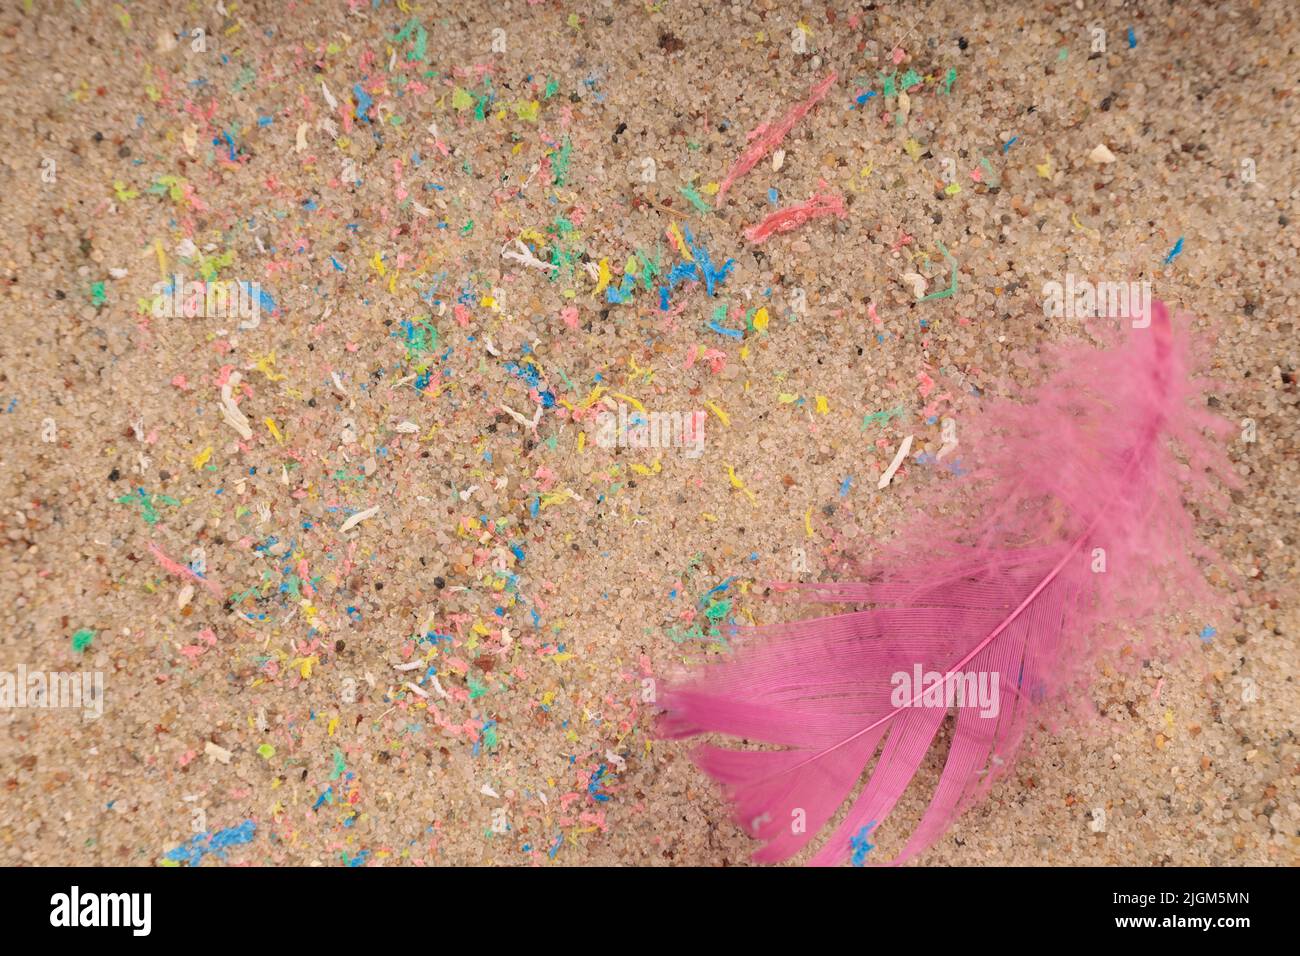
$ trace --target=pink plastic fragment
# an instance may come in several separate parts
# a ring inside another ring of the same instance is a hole
[[[792,231],[810,220],[830,215],[834,215],[841,219],[847,217],[842,196],[835,194],[815,194],[812,198],[805,202],[792,205],[771,214],[758,225],[745,231],[746,238],[755,243],[761,243],[773,235]]]
[[[734,182],[750,170],[773,148],[780,143],[801,118],[823,99],[838,77],[833,70],[828,76],[814,87],[806,99],[794,105],[778,122],[761,125],[746,136],[750,145],[746,148],[720,185],[714,206],[720,205],[722,197]]]
[[[219,598],[225,597],[222,590],[215,582],[208,578],[199,575],[190,568],[179,564],[168,556],[155,544],[150,543],[149,548],[159,565],[173,575],[184,578],[189,578],[201,584],[215,596]]]

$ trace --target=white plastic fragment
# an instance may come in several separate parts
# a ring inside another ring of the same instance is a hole
[[[503,404],[498,406],[519,423],[531,430],[535,430],[540,420],[542,408],[541,404],[537,406],[533,417],[531,421],[518,412]]]
[[[376,515],[380,509],[379,504],[367,509],[356,513],[349,517],[339,529],[340,533],[347,532],[362,522]]]
[[[1089,162],[1098,165],[1107,164],[1115,162],[1116,158],[1112,152],[1103,143],[1097,145],[1088,155]]]
[[[210,741],[205,742],[204,754],[224,764],[230,764],[233,755],[232,752]]]
[[[883,489],[889,485],[896,472],[906,457],[912,445],[914,436],[909,434],[902,442],[891,463],[882,475],[878,482],[878,489]]]
[[[510,244],[502,247],[501,254],[502,258],[514,260],[526,267],[549,271],[553,269],[559,269],[558,265],[546,262],[537,258],[520,239],[516,238],[513,242],[515,248],[511,249]]]
[[[959,446],[959,441],[955,436],[955,424],[951,418],[945,418],[943,421],[944,431],[949,437],[945,439],[939,450],[935,456],[936,461],[940,461],[948,454]]]
[[[224,420],[238,432],[243,439],[248,440],[252,438],[252,431],[247,419],[233,401],[233,389],[241,382],[241,373],[234,370],[220,389],[221,403]]]

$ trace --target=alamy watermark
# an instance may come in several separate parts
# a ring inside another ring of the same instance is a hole
[[[56,893],[50,897],[50,925],[54,927],[129,927],[135,937],[150,936],[152,894],[147,892],[115,893],[81,892],[79,886],[73,885],[68,893]]]
[[[1152,293],[1150,281],[1096,282],[1076,279],[1073,273],[1065,273],[1065,282],[1049,281],[1042,285],[1042,304],[1044,315],[1049,318],[1075,318],[1079,319],[1102,318],[1131,320],[1133,328],[1147,328],[1150,324]]]
[[[104,703],[104,672],[49,672],[38,670],[28,671],[25,665],[19,664],[17,672],[0,671],[0,710],[19,708],[58,708],[81,709],[85,720],[97,719],[102,716]]]
[[[633,448],[684,448],[686,457],[697,458],[702,454],[705,437],[704,433],[705,411],[699,410],[685,412],[669,411],[643,412],[629,409],[627,405],[619,403],[616,412],[603,408],[596,416],[595,442],[602,448],[626,447]]]
[[[921,664],[916,664],[910,674],[906,671],[895,672],[891,677],[892,690],[890,701],[892,707],[979,707],[981,717],[997,717],[1000,708],[999,675],[997,671],[962,672],[954,671],[944,674],[933,671],[923,671]]]
[[[160,281],[153,285],[152,315],[156,318],[200,317],[244,320],[239,323],[239,329],[248,330],[259,327],[264,293],[257,282],[217,280],[185,282],[183,275],[176,274],[170,281]]]

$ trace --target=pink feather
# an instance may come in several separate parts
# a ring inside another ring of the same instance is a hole
[[[661,732],[671,738],[717,733],[778,746],[762,750],[699,746],[696,764],[722,784],[734,803],[737,823],[765,845],[754,853],[755,861],[785,860],[803,849],[845,804],[883,742],[865,786],[810,863],[842,863],[887,816],[917,773],[951,711],[944,700],[901,681],[918,667],[973,690],[965,675],[985,674],[985,706],[956,706],[946,759],[928,808],[896,860],[902,863],[930,845],[1009,768],[1028,727],[1044,706],[1079,700],[1098,654],[1123,638],[1103,622],[1133,626],[1180,595],[1203,593],[1192,524],[1182,501],[1192,492],[1208,492],[1221,504],[1218,480],[1235,485],[1218,440],[1230,426],[1205,410],[1187,336],[1156,301],[1148,327],[1112,334],[1109,349],[1070,344],[1044,350],[1055,371],[1023,401],[992,400],[959,437],[964,456],[979,455],[968,480],[949,483],[943,496],[855,581],[792,586],[808,600],[860,606],[852,612],[741,630],[738,652],[665,690]]]

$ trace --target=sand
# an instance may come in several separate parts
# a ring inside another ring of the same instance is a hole
[[[885,490],[876,481],[908,434],[914,456],[941,447],[941,417],[974,414],[980,389],[997,393],[1020,353],[1083,333],[1080,319],[1043,314],[1044,284],[1075,279],[1143,282],[1214,338],[1215,407],[1241,430],[1228,449],[1242,482],[1228,514],[1197,512],[1199,533],[1222,558],[1210,607],[1172,609],[1159,623],[1173,651],[1128,669],[1099,664],[1093,722],[1042,723],[1011,773],[916,864],[1296,864],[1300,805],[1296,790],[1297,295],[1296,8],[1287,2],[1164,4],[656,4],[47,3],[34,0],[0,10],[4,129],[0,320],[0,671],[99,673],[103,713],[26,706],[0,711],[0,863],[124,865],[742,865],[753,847],[683,743],[654,740],[656,676],[721,652],[725,623],[773,620],[767,581],[832,579],[842,558],[868,555],[950,477],[909,457]],[[602,448],[589,418],[604,400],[635,412],[703,413],[703,447]],[[838,81],[780,145],[714,201],[750,130],[781,116],[833,70]],[[185,312],[157,286],[179,276],[257,295],[258,316]],[[843,195],[846,210],[753,245],[743,230],[819,192]],[[936,753],[878,837],[877,855],[897,851],[938,776]],[[675,284],[666,314],[657,293],[687,234],[725,279]]]

